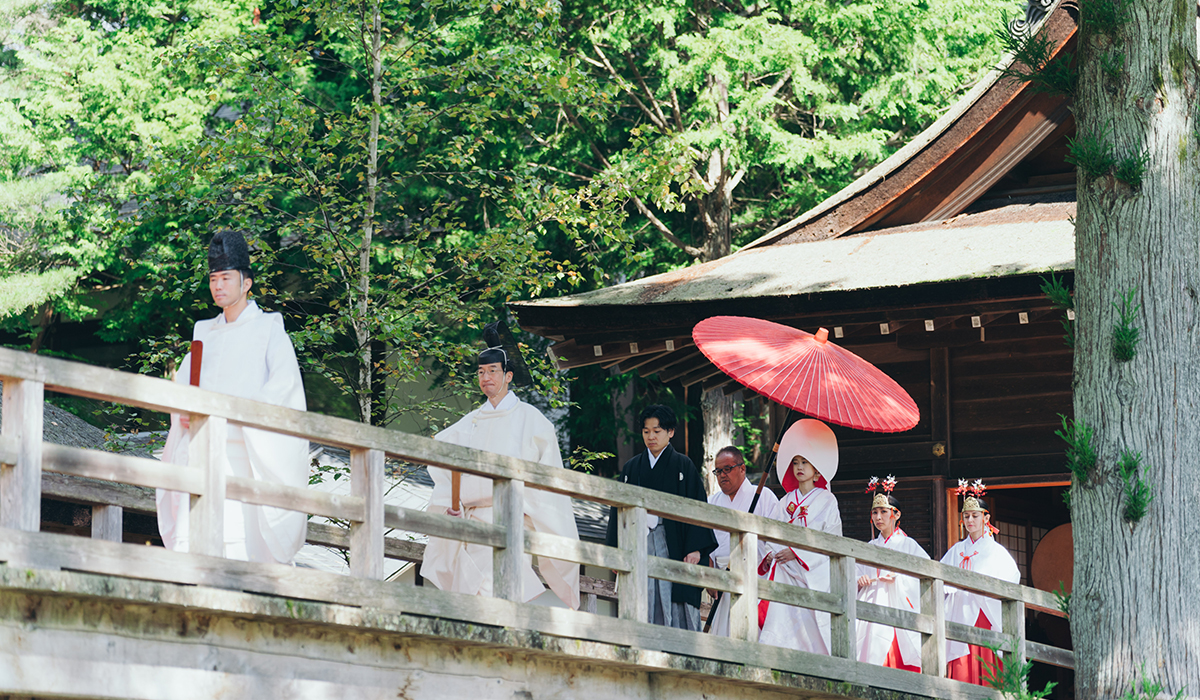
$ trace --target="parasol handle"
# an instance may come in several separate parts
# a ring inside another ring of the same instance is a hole
[[[760,479],[748,513],[753,514],[760,499],[761,493],[765,485],[771,465],[772,458],[777,454],[780,448],[780,441],[783,435],[793,409],[788,406],[788,411],[777,432],[777,436],[775,440],[771,451],[767,456]]]
[[[189,381],[191,386],[199,387],[203,352],[203,342],[198,340],[192,340],[190,346],[191,357]]]
[[[460,498],[461,482],[461,473],[456,471],[451,473],[451,498],[452,510],[457,511],[461,510]]]

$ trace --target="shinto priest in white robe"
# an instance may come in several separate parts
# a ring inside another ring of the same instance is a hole
[[[1013,583],[1020,583],[1020,572],[1014,558],[989,534],[985,534],[973,543],[969,535],[951,547],[941,559],[942,563],[990,576]],[[945,597],[945,619],[949,622],[955,622],[970,626],[977,626],[981,611],[986,620],[986,629],[1000,631],[1001,621],[1001,604],[999,600],[947,586]],[[948,640],[946,661],[951,662],[970,653],[968,645],[962,642]]]
[[[842,526],[837,498],[826,488],[838,469],[838,449],[835,436],[827,425],[815,419],[805,419],[795,423],[785,434],[778,453],[776,468],[780,481],[788,491],[778,505],[775,516],[779,520],[841,536]],[[830,614],[810,609],[763,601],[760,605],[761,628],[759,641],[766,644],[826,655],[830,653]],[[769,543],[777,558],[765,572],[761,564],[759,571],[774,581],[825,592],[829,590],[830,564],[827,556],[792,548],[797,558],[782,564],[777,559],[779,552],[789,548],[784,545]],[[793,456],[804,456],[821,474],[810,492],[802,495],[791,467]]]
[[[757,488],[745,477],[736,494],[732,499],[719,489],[707,498],[710,504],[723,506],[742,512],[748,512]],[[729,636],[729,619],[730,597],[727,593],[722,595],[716,609],[709,614],[714,615],[711,633],[722,636]],[[728,569],[730,554],[730,536],[728,532],[713,529],[718,546],[710,555],[719,569]],[[775,518],[778,499],[770,490],[763,488],[753,514],[769,518]],[[758,541],[757,561],[762,561],[770,549],[766,542]]]
[[[894,640],[898,648],[904,666],[921,669],[921,648],[920,633],[910,630],[898,630],[890,626],[860,620],[857,624],[857,660],[883,666]],[[857,567],[859,577],[866,575],[874,580],[859,591],[857,598],[862,601],[913,612],[920,612],[920,589],[918,579],[859,563]],[[884,538],[881,533],[871,540],[870,544],[927,559],[928,555],[918,543],[897,527],[889,538]],[[893,577],[890,582],[880,577]]]
[[[251,300],[234,323],[227,323],[224,314],[195,323],[193,339],[203,341],[200,388],[299,410],[306,410],[304,390],[293,346],[284,329],[282,315],[264,312]],[[226,500],[224,524],[225,557],[253,561],[289,563],[305,541],[307,518],[305,513]],[[226,430],[226,452],[221,456],[227,474],[303,488],[308,486],[309,464],[307,440],[229,424]],[[189,494],[157,490],[158,526],[166,547],[178,551],[188,551]],[[174,413],[162,457],[163,461],[181,465],[188,465],[189,432],[180,425],[180,416]],[[189,384],[192,357],[188,352],[174,381]]]
[[[510,390],[494,410],[488,401],[436,436],[436,440],[562,468],[562,460],[553,424],[534,407],[521,401]],[[493,589],[493,551],[490,547],[430,536],[420,573],[439,589],[475,595],[491,596]],[[526,487],[524,491],[525,525],[533,530],[579,539],[570,500],[567,496]],[[579,564],[539,557],[539,569],[549,588],[567,605],[574,609],[579,607]],[[460,484],[460,500],[464,517],[488,523],[493,523],[492,480],[463,473]],[[427,511],[443,513],[451,506],[451,471],[431,466],[428,470],[435,485]],[[544,592],[544,588],[532,566],[532,556],[525,554],[524,599],[528,602]]]

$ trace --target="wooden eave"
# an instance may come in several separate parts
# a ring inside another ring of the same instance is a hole
[[[747,248],[825,239],[869,230],[948,218],[964,211],[1025,158],[1073,127],[1068,98],[1037,93],[1027,84],[1001,78],[993,72],[980,88],[971,92],[915,142],[815,208],[749,244]],[[1073,50],[1077,28],[1075,2],[1062,0],[1038,29],[1051,41],[1055,57]]]
[[[1013,329],[989,336],[993,341],[1004,337],[1039,338],[1058,337],[1063,333],[1057,321],[1038,323],[1053,311],[1040,289],[1041,279],[1037,274],[965,280],[893,288],[821,293],[761,298],[748,303],[745,299],[646,305],[634,311],[623,305],[575,307],[570,310],[532,306],[512,306],[523,330],[558,340],[550,351],[558,369],[598,365],[620,372],[636,371],[643,376],[657,374],[665,381],[679,380],[685,385],[724,386],[732,381],[713,371],[691,340],[691,329],[701,320],[717,315],[752,315],[812,332],[826,326],[841,345],[875,356],[889,346],[905,349],[969,345],[990,338],[978,330],[1002,319],[1013,321]],[[1015,320],[1025,313],[1024,324]]]

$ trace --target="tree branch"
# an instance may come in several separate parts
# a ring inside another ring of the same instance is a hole
[[[660,121],[654,110],[650,110],[628,86],[628,81],[622,78],[609,61],[606,56],[597,44],[593,43],[592,47],[601,60],[611,76],[621,85],[623,90],[629,95],[636,105],[646,116],[650,121],[664,131],[668,129],[664,121]]]
[[[635,196],[633,202],[640,212],[660,233],[667,240],[682,250],[691,257],[700,259],[703,255],[703,250],[687,244],[674,235],[666,225],[654,215],[640,198]]]

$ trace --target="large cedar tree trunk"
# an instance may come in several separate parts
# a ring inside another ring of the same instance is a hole
[[[1091,699],[1120,698],[1135,679],[1159,680],[1167,692],[1200,693],[1200,617],[1195,596],[1200,587],[1200,332],[1200,149],[1197,139],[1196,0],[1125,0],[1130,21],[1118,30],[1102,33],[1088,25],[1086,7],[1080,40],[1081,68],[1076,114],[1079,137],[1106,137],[1118,159],[1144,151],[1150,156],[1143,183],[1135,188],[1109,174],[1089,179],[1079,172],[1076,261],[1075,419],[1093,428],[1097,465],[1086,484],[1072,487],[1075,568],[1070,617],[1076,656],[1076,696]],[[1133,525],[1124,520],[1125,495],[1116,465],[1124,451],[1141,454],[1154,499],[1145,518]],[[1113,357],[1115,302],[1134,288],[1142,339],[1136,357],[1122,364]],[[1124,54],[1121,77],[1110,74],[1115,57]],[[1082,0],[1085,5],[1116,0]]]
[[[733,440],[733,418],[734,402],[731,396],[727,396],[720,387],[703,393],[701,401],[704,430],[703,435],[703,455],[700,467],[708,494],[712,495],[718,487],[715,474],[711,471],[717,452],[724,447],[731,445]]]

